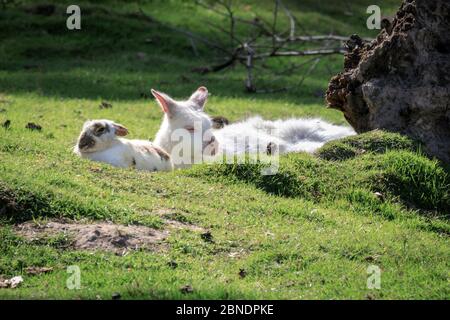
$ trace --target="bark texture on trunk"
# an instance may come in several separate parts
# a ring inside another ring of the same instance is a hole
[[[376,129],[382,129],[405,134],[424,143],[425,151],[450,164],[450,0],[404,0],[393,21],[382,20],[383,28],[375,40],[365,45],[356,34],[347,42],[348,52],[345,56],[344,71],[331,79],[326,95],[328,106],[342,111],[346,119],[358,133]]]

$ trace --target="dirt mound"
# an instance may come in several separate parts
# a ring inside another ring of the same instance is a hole
[[[105,222],[88,224],[53,220],[43,224],[39,224],[33,221],[25,222],[16,226],[15,229],[18,234],[29,240],[39,240],[60,235],[64,235],[71,239],[71,247],[75,249],[88,250],[100,250],[109,251],[117,253],[123,253],[130,250],[136,250],[140,249],[155,250],[161,249],[164,245],[163,241],[170,235],[169,230],[158,230],[143,226],[127,226]]]

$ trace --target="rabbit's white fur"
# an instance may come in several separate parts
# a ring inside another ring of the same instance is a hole
[[[225,154],[229,155],[247,153],[255,153],[267,150],[267,146],[271,143],[276,145],[280,153],[295,152],[303,151],[312,153],[328,141],[356,134],[350,127],[334,125],[317,118],[309,119],[293,119],[269,121],[258,117],[253,117],[243,121],[228,125],[219,129],[213,129],[211,118],[203,110],[209,93],[205,87],[200,87],[187,101],[175,101],[166,94],[153,90],[152,92],[165,114],[162,124],[155,138],[155,144],[161,146],[175,158],[173,152],[174,147],[180,143],[171,137],[177,129],[196,127],[206,135],[201,143],[202,147],[202,154],[208,156]],[[201,138],[202,134],[196,135],[192,134],[190,141],[196,141]]]
[[[173,165],[169,154],[149,141],[143,140],[131,140],[117,137],[124,136],[129,132],[125,127],[110,120],[93,120],[85,122],[77,142],[74,148],[74,152],[81,157],[95,161],[107,163],[117,167],[125,168],[132,167],[140,170],[157,171],[169,171],[173,169]]]

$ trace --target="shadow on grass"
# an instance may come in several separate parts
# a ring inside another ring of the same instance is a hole
[[[406,207],[419,210],[426,216],[436,216],[448,220],[450,205],[450,176],[445,167],[436,160],[431,160],[421,153],[418,143],[397,134],[379,131],[375,131],[330,142],[318,151],[318,155],[328,161],[320,160],[304,154],[289,154],[281,157],[279,169],[274,175],[261,175],[263,164],[245,163],[223,164],[194,168],[190,174],[208,179],[214,178],[234,182],[239,181],[248,183],[272,195],[294,198],[301,198],[316,202],[334,202],[340,199],[346,199],[353,203],[366,205],[370,212],[380,212],[387,217],[392,218],[392,211],[385,201],[395,203],[399,202]]]
[[[192,68],[212,64],[220,55],[201,45],[197,48],[199,56],[195,55],[191,45],[185,37],[149,22],[136,14],[137,6],[118,11],[107,1],[98,6],[82,0],[82,31],[68,31],[65,26],[67,16],[64,5],[58,4],[53,15],[43,15],[30,12],[31,4],[8,8],[0,12],[0,35],[3,39],[0,49],[0,88],[5,93],[35,93],[62,98],[73,98],[134,100],[147,97],[152,86],[178,97],[187,96],[192,90],[201,85],[209,86],[212,94],[223,97],[239,97],[257,100],[279,100],[296,103],[324,104],[323,95],[330,77],[342,69],[342,56],[324,56],[316,69],[300,86],[296,86],[300,81],[304,70],[300,70],[298,75],[276,77],[272,74],[261,75],[258,87],[263,88],[294,87],[285,93],[251,95],[244,92],[245,71],[241,65],[230,70],[214,74],[202,75],[191,72]],[[189,14],[195,12],[203,17],[208,15],[194,6],[183,3],[175,4],[157,4],[142,2],[147,12],[164,12],[160,19],[174,20],[174,24],[192,24],[194,30],[212,38],[216,31],[204,27]],[[325,8],[325,4],[320,5],[307,2],[307,7],[331,19],[345,23],[345,16],[342,12]],[[176,15],[168,11],[180,5],[180,13]],[[271,1],[253,7],[270,8]],[[356,6],[363,8],[366,2],[360,1]],[[305,58],[298,58],[296,62],[303,62]],[[315,26],[307,26],[314,31]],[[285,65],[291,62],[282,60]]]

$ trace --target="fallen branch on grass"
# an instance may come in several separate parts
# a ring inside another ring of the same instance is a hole
[[[150,21],[170,30],[184,35],[189,39],[195,55],[199,55],[195,42],[199,42],[211,49],[220,52],[222,61],[218,63],[207,66],[196,67],[191,71],[203,74],[222,71],[239,64],[245,67],[246,71],[245,87],[247,92],[255,93],[263,91],[257,89],[255,83],[255,65],[259,63],[265,64],[267,59],[290,58],[313,56],[322,56],[338,54],[344,54],[346,50],[344,43],[349,37],[331,34],[327,35],[296,35],[298,21],[281,0],[274,0],[274,7],[271,21],[267,21],[257,15],[252,19],[238,17],[233,9],[229,0],[217,0],[212,5],[200,0],[196,0],[196,4],[201,7],[228,19],[228,27],[217,25],[209,21],[204,23],[220,33],[214,38],[223,40],[214,40],[188,30],[177,28],[159,21],[140,10],[140,13]],[[280,10],[284,12],[285,17],[289,20],[289,29],[281,32],[278,27]],[[238,34],[236,30],[238,24],[243,24],[248,27],[248,33],[244,35]],[[310,43],[320,43],[320,48],[303,48]],[[275,92],[287,90],[287,88],[262,90],[266,92]],[[281,72],[287,75],[296,68],[289,67]],[[366,42],[371,39],[361,39]],[[274,74],[278,73],[271,70]]]

